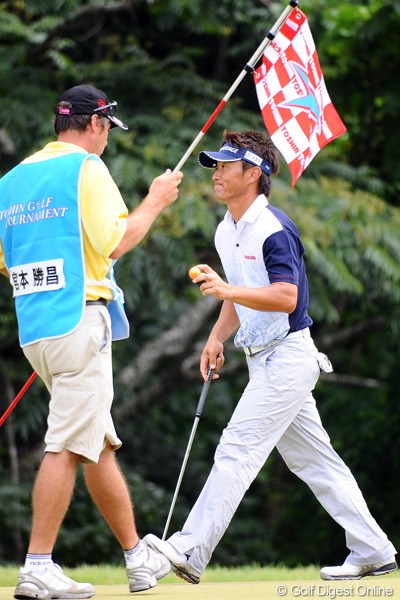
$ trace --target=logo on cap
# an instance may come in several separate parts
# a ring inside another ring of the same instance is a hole
[[[243,157],[243,160],[247,160],[252,162],[252,163],[257,165],[260,166],[263,161],[263,159],[256,154],[250,151],[246,151]]]
[[[227,151],[235,154],[239,152],[239,148],[233,147],[228,145],[224,145],[221,149],[220,152],[225,151]]]
[[[100,108],[109,104],[107,100],[104,98],[98,98],[97,101],[98,107]],[[99,112],[105,113],[108,110],[106,109],[105,109]]]

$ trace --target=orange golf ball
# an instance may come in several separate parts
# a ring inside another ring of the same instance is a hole
[[[200,275],[203,272],[197,267],[193,267],[188,271],[189,276],[192,280]]]

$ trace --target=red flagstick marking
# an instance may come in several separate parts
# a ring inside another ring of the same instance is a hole
[[[33,382],[37,375],[38,374],[34,371],[21,389],[20,391],[15,398],[11,403],[5,412],[0,419],[0,428],[4,422],[15,407],[30,386],[32,382]]]
[[[212,114],[203,127],[201,131],[205,134],[215,119],[224,107],[227,102],[227,100],[223,99],[219,104]]]

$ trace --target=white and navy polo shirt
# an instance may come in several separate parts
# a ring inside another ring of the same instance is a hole
[[[265,195],[259,195],[240,220],[236,224],[229,210],[218,227],[215,236],[215,245],[223,266],[229,284],[254,288],[267,286],[275,282],[288,282],[298,286],[298,299],[296,309],[290,314],[281,312],[259,311],[235,304],[240,323],[240,327],[235,337],[235,346],[262,346],[274,340],[282,339],[288,334],[308,327],[313,323],[307,312],[309,303],[308,284],[303,256],[305,251],[298,231],[292,220],[282,211],[270,205]]]

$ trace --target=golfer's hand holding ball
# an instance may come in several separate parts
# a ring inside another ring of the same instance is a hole
[[[199,267],[195,266],[194,266],[190,268],[188,272],[189,277],[193,280],[199,276],[202,272]]]
[[[216,271],[214,271],[208,264],[198,264],[191,268],[188,273],[194,283],[200,284],[200,290],[203,296],[213,296],[219,300],[231,300],[231,297],[234,286],[232,286],[223,280]]]
[[[207,381],[210,373],[209,369],[212,369],[212,379],[216,379],[219,378],[218,371],[223,365],[225,360],[223,353],[224,347],[222,342],[217,339],[213,339],[211,335],[201,355],[200,364],[200,371],[203,377],[204,381]],[[189,269],[188,274],[194,283],[197,283],[201,284],[200,289],[203,295],[214,295],[212,291],[208,293],[204,291],[204,285],[208,286],[208,277],[211,276],[211,280],[220,281],[224,286],[228,285],[207,265],[195,265]],[[202,274],[204,276],[197,282],[196,281]],[[208,275],[206,280],[207,273]]]

